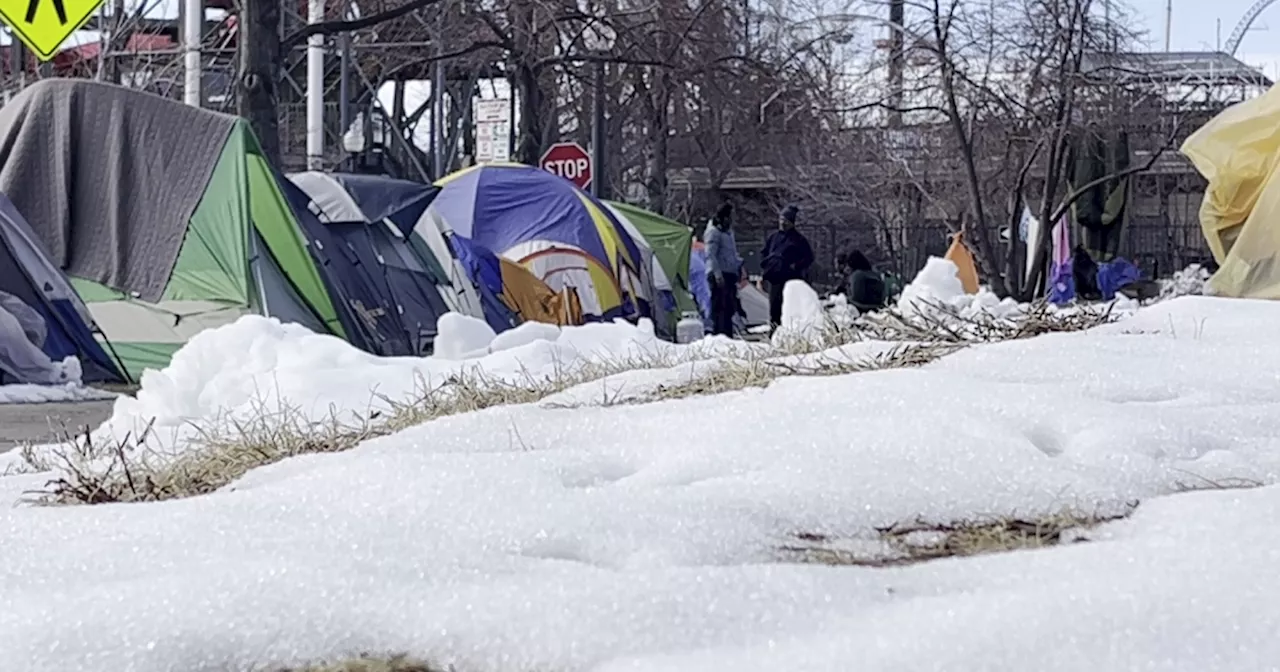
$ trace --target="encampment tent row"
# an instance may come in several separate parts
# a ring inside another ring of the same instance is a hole
[[[655,317],[661,332],[668,332],[678,310],[694,305],[688,291],[689,228],[631,206],[603,203],[564,180],[529,165],[501,164],[466,169],[430,185],[378,176],[307,172],[285,177],[266,161],[246,121],[134,90],[94,81],[49,79],[29,86],[0,109],[0,262],[0,382],[137,381],[146,368],[163,368],[178,349],[197,333],[254,313],[294,322],[380,355],[422,355],[430,353],[439,317],[450,310],[483,319],[499,332],[529,319],[566,325],[601,319]]]

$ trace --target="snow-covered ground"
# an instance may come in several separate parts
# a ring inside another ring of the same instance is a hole
[[[300,457],[256,470],[222,493],[156,504],[0,508],[0,670],[236,670],[364,652],[404,651],[464,670],[1207,670],[1273,670],[1280,655],[1277,561],[1280,557],[1280,487],[1177,494],[1187,488],[1245,479],[1270,485],[1280,479],[1280,303],[1184,297],[1143,308],[1120,322],[1092,330],[968,348],[920,369],[781,379],[766,388],[643,404],[592,404],[615,387],[650,385],[697,373],[709,357],[758,347],[707,340],[696,353],[656,341],[649,330],[607,325],[491,337],[460,323],[444,349],[456,359],[386,360],[363,355],[335,340],[253,318],[194,339],[166,371],[148,375],[136,399],[121,398],[107,432],[154,415],[172,429],[281,397],[312,411],[362,412],[381,395],[408,395],[424,376],[436,379],[477,365],[496,378],[545,375],[569,364],[661,351],[670,368],[617,374],[536,403],[444,417],[341,453]],[[778,550],[802,531],[842,539],[872,539],[874,527],[920,518],[944,522],[1004,515],[1121,511],[1142,502],[1130,519],[1100,528],[1090,543],[885,569],[787,564]],[[0,477],[0,497],[12,498],[47,476]],[[847,348],[865,353],[888,345],[864,342]]]

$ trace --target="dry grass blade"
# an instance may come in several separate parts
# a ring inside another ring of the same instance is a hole
[[[1210,479],[1200,475],[1182,470],[1193,480],[1189,481],[1179,481],[1175,483],[1175,487],[1178,492],[1188,492],[1204,490],[1225,490],[1258,488],[1267,485],[1263,481],[1245,478]]]

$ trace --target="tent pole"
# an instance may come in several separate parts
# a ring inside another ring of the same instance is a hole
[[[92,321],[91,334],[101,337],[101,341],[106,347],[114,361],[122,377],[127,384],[137,384],[141,381],[134,380],[132,375],[124,365],[123,360],[115,350],[114,346],[110,340],[96,323]]]

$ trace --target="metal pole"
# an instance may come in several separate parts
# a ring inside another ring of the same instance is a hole
[[[351,109],[350,90],[351,42],[349,33],[343,33],[340,38],[341,49],[340,56],[339,105],[340,138],[345,139],[346,134],[350,132],[353,123]],[[345,152],[340,163],[343,170],[351,170],[352,159]],[[345,142],[341,145],[345,151]]]
[[[433,103],[431,119],[432,171],[434,180],[444,177],[444,136],[443,127],[446,110],[445,100],[446,90],[446,83],[444,65],[442,61],[437,60],[434,66],[434,74],[432,87]]]
[[[352,119],[350,101],[350,88],[351,42],[350,33],[343,33],[341,39],[339,95],[339,110],[340,124],[343,135],[349,130],[352,124]]]
[[[203,102],[202,91],[202,55],[201,51],[203,32],[204,9],[203,0],[186,0],[183,6],[184,15],[183,19],[184,63],[184,103],[190,106],[201,107]]]
[[[324,135],[324,35],[313,35],[308,38],[306,69],[307,76],[306,97],[306,136],[307,166],[308,170],[323,170]],[[310,0],[308,7],[308,22],[312,24],[321,23],[325,20],[325,0]]]
[[[445,90],[447,86],[443,61],[439,57],[444,53],[445,15],[448,6],[442,5],[438,12],[435,52],[437,59],[434,64],[431,90],[432,100],[432,107],[430,131],[432,153],[431,158],[433,179],[439,179],[444,176],[443,127],[443,118],[445,114]]]
[[[605,68],[603,60],[597,60],[593,66],[593,85],[591,139],[591,157],[592,179],[589,186],[591,195],[602,198],[606,197],[607,189],[603,184],[605,180],[604,159],[605,118],[604,91]]]
[[[1167,0],[1166,8],[1165,41],[1164,50],[1166,53],[1170,51],[1171,43],[1171,34],[1173,10],[1173,0]]]
[[[517,134],[516,115],[517,111],[516,88],[512,79],[508,77],[508,93],[509,116],[507,146],[509,160],[515,161],[516,140]]]

